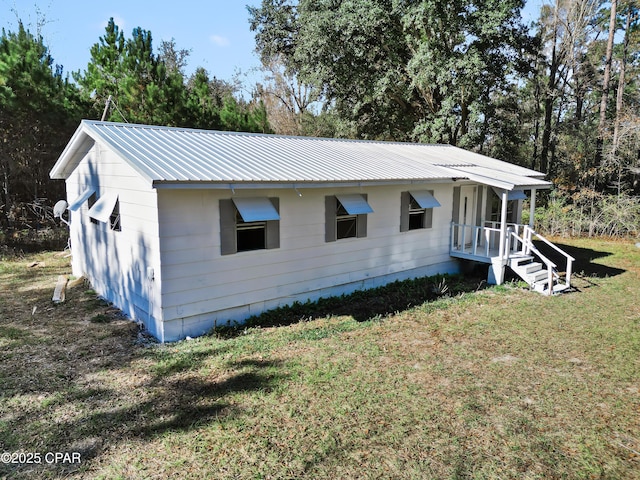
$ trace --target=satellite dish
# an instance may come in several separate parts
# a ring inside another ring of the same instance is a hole
[[[62,218],[62,216],[66,210],[68,205],[66,201],[64,200],[59,200],[55,205],[53,209],[54,218]]]
[[[64,213],[67,209],[68,205],[66,201],[64,200],[60,200],[55,204],[53,209],[54,217],[55,218],[60,218],[61,221],[68,226],[70,226],[70,225],[68,221],[64,219],[63,215]]]

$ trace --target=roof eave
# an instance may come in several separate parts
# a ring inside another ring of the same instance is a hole
[[[441,183],[452,183],[459,179],[448,177],[446,178],[404,179],[376,180],[327,181],[236,181],[232,182],[228,181],[191,181],[157,180],[153,181],[153,187],[157,189],[225,189],[229,190],[252,189],[303,189],[326,188],[355,187],[380,186],[393,185],[415,185]]]
[[[89,136],[85,129],[84,119],[74,133],[56,162],[50,171],[49,176],[53,179],[67,179],[70,175],[72,171],[76,168],[80,161],[92,147],[94,143],[94,139]]]

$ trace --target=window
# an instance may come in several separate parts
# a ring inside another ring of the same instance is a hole
[[[94,205],[97,201],[97,196],[95,192],[92,192],[88,198],[87,202],[89,210],[91,210]],[[91,217],[90,218],[90,222],[94,224],[98,224],[99,222],[95,218]]]
[[[266,221],[250,222],[245,222],[242,217],[239,211],[236,210],[236,227],[237,249],[238,252],[262,249],[266,249]]]
[[[112,212],[110,216],[109,222],[111,230],[116,231],[121,231],[120,213],[119,206],[119,199],[117,199]]]
[[[279,248],[279,198],[252,197],[248,198],[220,199],[221,250],[222,255],[255,250]]]
[[[336,217],[336,238],[339,239],[357,237],[357,215],[348,214],[348,212],[339,200],[337,200]]]
[[[411,192],[401,192],[401,214],[400,231],[405,231],[428,228],[432,228],[433,212],[433,208],[441,206],[434,196],[432,191],[411,191]]]
[[[356,238],[366,237],[367,233],[367,214],[374,212],[367,202],[367,196],[363,194],[344,194],[346,195],[330,196],[325,197],[326,229],[326,242],[332,242],[341,239],[358,237]]]

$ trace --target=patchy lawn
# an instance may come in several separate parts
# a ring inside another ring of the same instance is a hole
[[[125,320],[82,284],[68,289],[66,302],[55,306],[50,301],[57,276],[69,272],[69,259],[52,252],[2,260],[0,271],[0,452],[15,453],[0,462],[0,478],[308,478],[319,479],[416,478],[640,478],[640,250],[631,242],[559,239],[577,259],[577,292],[548,298],[514,284],[447,296],[362,321],[340,311],[283,327],[251,328],[232,336],[211,336],[164,346],[147,342],[134,323]]]

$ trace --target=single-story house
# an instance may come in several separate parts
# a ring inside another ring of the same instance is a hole
[[[534,262],[531,225],[521,225],[522,201],[529,194],[532,212],[537,190],[551,187],[541,173],[451,146],[299,137],[212,131],[83,120],[51,171],[50,178],[66,180],[73,275],[88,277],[96,292],[146,327],[159,341],[173,341],[207,332],[212,327],[243,319],[276,306],[379,286],[394,280],[457,272],[463,260],[490,263],[490,281],[501,283],[505,266],[539,272],[529,284],[548,294],[563,288],[553,266],[543,258],[541,263]],[[568,259],[566,288],[571,265]]]

